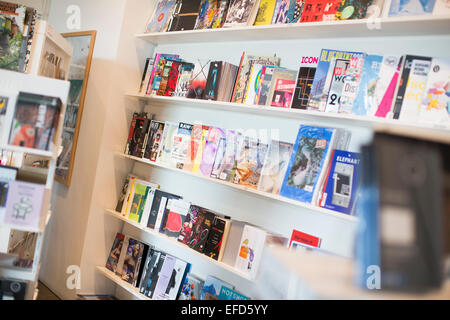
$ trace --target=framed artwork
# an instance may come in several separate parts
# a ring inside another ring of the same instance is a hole
[[[62,145],[63,149],[57,161],[57,165],[55,173],[55,180],[69,187],[73,171],[78,138],[82,116],[89,76],[96,36],[96,31],[84,31],[82,32],[68,33],[62,34],[64,38],[70,42],[73,48],[73,55],[68,79],[71,83],[64,121],[62,135]]]

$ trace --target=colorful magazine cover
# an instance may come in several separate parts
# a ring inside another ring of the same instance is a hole
[[[178,300],[200,300],[201,296],[202,289],[204,284],[204,281],[190,273],[185,277],[185,279],[181,288],[180,294]]]
[[[144,157],[152,162],[157,162],[163,145],[163,138],[165,123],[163,122],[152,120],[150,124],[149,130],[147,136],[147,141],[144,154]]]
[[[176,0],[159,0],[158,4],[152,17],[148,23],[145,31],[146,33],[161,32],[165,32],[168,26],[169,20],[173,13],[176,6],[177,2]]]
[[[341,96],[344,86],[344,80],[350,66],[350,59],[337,59],[333,58],[330,63],[330,67],[325,84],[325,88],[328,88],[328,94],[327,101],[324,112],[334,113],[338,113],[340,109]]]
[[[232,0],[230,3],[227,14],[225,22],[223,27],[229,27],[242,26],[253,25],[256,15],[258,8],[259,0]]]
[[[187,97],[195,99],[202,99],[205,89],[210,66],[211,60],[198,59],[195,63],[192,80],[188,92]]]
[[[164,221],[160,229],[162,229],[165,234],[169,237],[174,238],[178,238],[183,228],[184,222],[187,216],[190,209],[190,202],[179,199],[169,199],[167,205],[165,212],[166,217],[164,217]]]
[[[437,0],[391,0],[389,10],[388,17],[399,16],[417,16],[421,15],[432,14],[436,1]]]
[[[319,58],[318,57],[304,56],[301,59],[301,63],[297,77],[297,81],[295,90],[291,106],[291,108],[297,109],[301,109],[306,110],[307,108],[313,82]]]
[[[400,112],[399,120],[408,122],[412,123],[420,121],[421,105],[422,101],[425,96],[426,85],[427,83],[428,75],[431,69],[431,59],[429,60],[418,59],[412,61],[411,68]]]
[[[166,54],[161,54],[159,53],[155,56],[153,68],[152,69],[150,78],[146,92],[147,95],[154,94],[156,94],[159,89],[162,77],[162,73],[167,59],[178,60],[179,56],[178,55]]]
[[[268,145],[264,143],[258,141],[249,137],[246,137],[243,144],[236,162],[236,170],[235,174],[233,178],[233,183],[246,186],[251,188],[256,189],[261,175],[261,171],[263,167],[266,156]]]
[[[374,108],[375,100],[375,90],[376,86],[379,76],[380,69],[382,64],[383,56],[377,55],[366,55],[360,82],[357,95],[355,99],[353,108],[352,113],[358,115],[366,115]]]
[[[377,82],[374,95],[375,109],[372,109],[370,114],[375,116],[384,118],[389,117],[389,114],[392,114],[391,109],[393,102],[395,92],[398,82],[400,70],[402,63],[402,56],[384,56],[382,64],[380,69],[379,78]]]
[[[335,19],[335,15],[341,3],[341,0],[334,0],[330,1],[324,0],[305,0],[302,13],[301,15],[300,22],[313,22],[328,21],[332,21]]]
[[[205,145],[202,156],[202,159],[199,167],[199,171],[202,176],[210,177],[220,140],[220,139],[225,137],[225,132],[223,129],[215,127],[211,127],[209,130]]]
[[[125,236],[121,233],[117,233],[115,238],[110,252],[106,263],[106,268],[111,271],[115,273],[117,268],[118,262],[122,249]]]
[[[187,97],[189,89],[190,88],[192,79],[195,66],[194,64],[188,63],[184,63],[184,61],[181,65],[178,80],[176,86],[176,88],[172,95],[176,97]]]
[[[339,150],[334,150],[331,163],[329,170],[328,177],[323,188],[324,192],[321,196],[320,202],[320,206],[332,210],[347,214],[352,214],[353,209],[359,186],[359,173],[360,155],[357,153]]]
[[[238,270],[248,275],[251,279],[255,278],[260,264],[263,252],[266,242],[267,233],[263,230],[249,225],[245,225],[242,234],[240,242],[234,267]]]
[[[194,29],[207,29],[212,28],[212,26],[214,22],[214,18],[217,16],[219,8],[219,1],[215,0],[202,0],[200,4],[199,13]]]
[[[159,278],[160,273],[165,261],[166,254],[161,252],[157,250],[150,249],[146,260],[146,264],[144,269],[144,273],[141,280],[140,289],[140,293],[141,293],[150,298],[152,298]]]
[[[327,88],[326,83],[332,59],[337,59],[350,60],[355,52],[350,52],[326,49],[322,49],[316,71],[313,83],[311,89],[310,100],[309,98],[308,109],[311,110],[324,111],[327,103],[329,90],[329,84]]]
[[[344,83],[339,103],[339,113],[351,114],[354,106],[354,102],[356,98],[362,75],[363,68],[367,54],[363,54],[361,55],[354,55],[350,61],[350,64],[344,78]]]
[[[130,213],[129,211],[128,219],[135,222],[140,223],[142,218],[143,213],[147,198],[148,193],[150,189],[149,185],[138,183],[140,182],[136,182],[134,188],[134,192],[131,204]]]
[[[343,20],[362,19],[366,17],[368,8],[371,6],[374,0],[342,0],[336,12],[335,16],[335,20]]]
[[[319,177],[324,169],[324,165],[329,157],[330,151],[330,147],[334,134],[334,130],[332,129],[308,126],[301,126],[294,146],[290,161],[283,183],[281,190],[280,195],[299,201],[307,203],[311,203],[319,181]]]
[[[23,62],[24,57],[21,56],[21,49],[24,38],[24,33],[26,28],[27,6],[0,1],[0,69],[5,69],[13,71],[21,71],[20,66]]]
[[[286,22],[289,9],[290,1],[291,0],[280,0],[276,7],[276,12],[274,12],[274,15],[272,20],[272,24],[281,24]]]
[[[172,157],[172,163],[174,163],[178,169],[183,169],[184,164],[188,156],[188,151],[191,140],[191,137],[193,126],[194,125],[181,122],[180,121],[177,134],[174,136],[174,140],[173,145],[171,157]]]
[[[212,178],[216,178],[225,181],[231,181],[233,174],[233,169],[235,162],[237,152],[240,150],[238,145],[240,132],[235,131],[226,129],[226,138],[223,138],[220,140],[219,147],[214,164],[211,175]]]
[[[48,151],[53,140],[58,126],[60,112],[62,107],[61,100],[58,98],[28,93],[20,92],[17,99],[13,121],[10,134],[9,144],[15,146],[30,148]]]
[[[176,300],[182,284],[186,275],[190,268],[190,265],[183,260],[167,255],[165,261],[160,273],[153,297],[154,300]]]
[[[276,194],[279,194],[289,163],[291,156],[293,148],[293,144],[277,141],[272,141],[269,147],[268,153],[263,167],[261,171],[261,175],[260,180],[258,184],[258,190],[265,192]]]
[[[268,105],[269,103],[269,97],[273,76],[274,74],[276,69],[279,69],[279,67],[271,66],[264,66],[262,70],[261,79],[261,83],[258,88],[257,94],[255,100],[255,104],[260,105]]]
[[[290,0],[289,10],[287,14],[286,24],[287,23],[296,23],[300,20],[302,13],[304,9],[305,0]]]
[[[122,280],[134,285],[137,279],[140,266],[144,252],[145,246],[144,244],[134,239],[130,238],[129,241],[123,265]]]
[[[243,100],[244,105],[245,104],[254,104],[259,86],[261,85],[261,81],[262,71],[264,67],[264,65],[260,64],[253,64],[252,62],[252,66],[250,72],[249,83],[246,94]]]
[[[256,18],[254,23],[255,27],[257,25],[267,25],[271,24],[273,15],[274,15],[274,11],[276,6],[277,0],[261,0],[259,6]]]
[[[233,286],[219,279],[212,276],[208,276],[205,281],[202,290],[200,300],[218,300],[219,294],[220,296],[220,291],[223,286],[230,289],[233,289]]]
[[[202,158],[198,159],[203,152],[204,143],[205,143],[208,131],[209,131],[209,127],[203,125],[199,123],[194,123],[192,127],[192,131],[191,136],[190,143],[188,144],[187,155],[183,168],[184,170],[189,171],[194,171],[194,166],[196,166],[198,172],[198,169],[201,159]]]
[[[186,244],[191,248],[203,254],[203,252],[209,232],[213,224],[214,218],[215,218],[215,214],[205,209],[201,209],[197,212],[197,216],[194,224],[193,224],[189,242]]]
[[[286,79],[282,78],[274,79],[274,90],[272,100],[270,105],[274,107],[290,108],[292,101],[295,88],[296,81],[294,77],[290,77],[292,78]]]
[[[197,217],[200,211],[205,211],[206,209],[200,207],[195,205],[190,205],[190,207],[185,219],[183,223],[183,226],[180,232],[178,237],[178,241],[182,243],[187,245],[190,243],[192,235],[193,228],[197,220]]]
[[[450,121],[450,59],[440,58],[433,58],[429,74],[425,91],[425,96],[422,102],[420,117],[421,121],[444,124],[448,124]]]

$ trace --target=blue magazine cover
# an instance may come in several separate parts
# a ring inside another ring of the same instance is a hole
[[[326,49],[322,49],[311,89],[310,99],[308,105],[308,109],[313,110],[317,110],[324,111],[326,106],[328,95],[329,88],[326,88],[325,84],[331,61],[333,58],[340,59],[350,60],[354,54],[365,54],[361,52],[351,52],[334,50]]]
[[[391,3],[389,11],[389,17],[396,16],[415,16],[428,14],[432,14],[435,4],[436,0],[391,0]]]
[[[321,206],[325,208],[347,214],[351,214],[359,185],[359,174],[360,154],[341,150],[334,150],[328,176],[324,186],[324,192],[321,199]]]
[[[158,32],[162,32],[166,31],[167,25],[170,18],[177,2],[176,0],[160,0],[154,13],[151,19],[147,25],[145,32],[147,33]]]
[[[220,293],[218,297],[218,300],[249,300],[249,298],[235,291],[230,289],[225,286],[222,286]]]
[[[353,114],[360,115],[366,115],[370,109],[370,107],[374,102],[375,96],[374,96],[376,84],[378,79],[382,61],[384,56],[376,55],[367,55],[364,64],[358,91],[357,96],[355,99],[352,111]]]
[[[223,281],[212,276],[208,276],[206,279],[202,289],[201,296],[200,300],[218,300],[218,298],[220,294],[221,288],[224,287],[231,289],[233,288],[233,286]]]
[[[324,163],[329,154],[330,144],[336,130],[331,129],[302,125],[300,128],[283,183],[280,195],[286,197],[302,202],[311,203],[316,189],[318,181],[324,166]]]

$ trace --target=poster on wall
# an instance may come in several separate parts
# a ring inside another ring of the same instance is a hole
[[[85,31],[72,33],[62,34],[67,41],[73,46],[73,56],[69,76],[70,88],[62,134],[62,151],[58,159],[55,174],[55,180],[70,187],[70,185],[75,158],[77,143],[80,127],[89,75],[96,36],[96,31]]]

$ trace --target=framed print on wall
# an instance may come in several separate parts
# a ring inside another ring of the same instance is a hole
[[[69,80],[71,84],[66,110],[62,135],[62,143],[63,149],[57,161],[57,165],[55,173],[55,180],[67,186],[70,186],[76,151],[78,138],[82,116],[89,76],[96,36],[96,31],[85,31],[81,32],[67,33],[61,35],[73,45],[73,55],[69,75]]]

